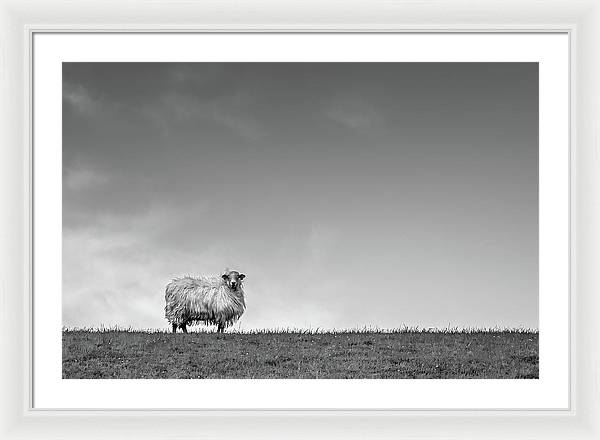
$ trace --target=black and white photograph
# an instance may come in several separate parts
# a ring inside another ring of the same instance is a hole
[[[62,75],[62,379],[539,379],[539,64],[534,62],[63,62]]]

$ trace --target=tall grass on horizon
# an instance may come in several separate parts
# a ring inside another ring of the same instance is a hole
[[[366,334],[370,333],[387,334],[417,333],[434,334],[473,334],[482,333],[491,334],[495,333],[524,334],[538,334],[540,330],[523,327],[471,327],[449,326],[444,328],[411,326],[404,326],[396,328],[380,328],[375,326],[340,329],[323,329],[319,327],[311,328],[278,327],[258,329],[245,329],[235,328],[225,332],[229,334],[343,334]],[[119,332],[134,333],[172,333],[169,328],[140,328],[117,326],[83,327],[71,327],[63,326],[62,333],[78,332],[101,333]],[[190,333],[215,333],[216,329],[204,327],[190,329]]]

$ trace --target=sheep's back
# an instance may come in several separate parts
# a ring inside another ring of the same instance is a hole
[[[185,276],[187,277],[176,278],[166,286],[165,299],[167,301],[175,299],[188,302],[200,299],[210,301],[219,291],[223,284],[221,279],[214,277],[195,277]]]

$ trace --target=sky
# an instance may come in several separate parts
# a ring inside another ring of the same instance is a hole
[[[174,277],[182,275],[220,274],[226,267],[245,273],[246,311],[235,329],[296,328],[323,329],[425,327],[538,327],[538,65],[534,63],[63,63],[63,325],[67,327],[96,327],[169,328],[164,317],[164,286]]]

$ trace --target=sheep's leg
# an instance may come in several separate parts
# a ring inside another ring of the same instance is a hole
[[[176,333],[177,325],[178,324],[174,323],[172,325],[172,332],[175,333]]]
[[[224,326],[221,324],[219,324],[218,327],[217,332],[220,333],[224,333]]]
[[[185,323],[183,324],[181,324],[180,327],[182,329],[183,333],[188,333],[187,328]]]

